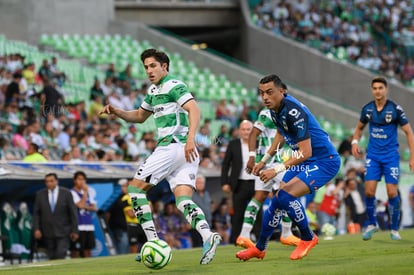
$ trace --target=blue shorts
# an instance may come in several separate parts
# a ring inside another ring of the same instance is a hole
[[[369,180],[380,181],[383,174],[385,179],[385,183],[398,184],[400,173],[400,158],[398,154],[394,154],[383,158],[378,157],[374,157],[367,155],[365,166],[366,170],[364,179],[365,181]]]
[[[286,173],[283,178],[283,182],[287,183],[295,177],[299,178],[302,181],[307,185],[311,193],[316,191],[327,183],[334,178],[337,174],[340,168],[340,159],[339,155],[334,155],[327,158],[311,161],[306,161],[298,165],[294,166],[288,168]]]

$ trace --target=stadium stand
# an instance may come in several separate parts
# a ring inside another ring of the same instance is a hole
[[[412,13],[413,1],[335,1],[297,1],[293,2],[285,1],[262,1],[250,0],[249,5],[251,9],[251,20],[257,26],[270,30],[276,35],[287,37],[303,43],[320,51],[330,57],[346,63],[354,64],[377,74],[382,74],[390,78],[400,81],[409,87],[414,87],[414,71],[412,61],[414,56],[412,23],[413,19]]]

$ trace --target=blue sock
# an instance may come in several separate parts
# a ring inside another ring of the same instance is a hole
[[[399,228],[400,216],[400,198],[397,194],[397,196],[393,198],[388,200],[389,204],[388,203],[388,208],[389,214],[391,218],[391,230],[396,230],[397,232]]]
[[[262,251],[266,249],[267,243],[275,229],[279,226],[282,216],[282,212],[278,209],[279,207],[279,201],[277,196],[275,195],[272,200],[270,205],[268,209],[264,212],[262,221],[262,225],[260,235],[258,241],[256,245],[257,248]]]
[[[368,225],[375,225],[377,224],[377,220],[375,212],[375,203],[376,199],[375,196],[373,197],[366,197],[365,201],[366,203],[366,211],[368,219]]]
[[[305,241],[309,241],[313,239],[313,233],[309,226],[309,223],[303,206],[297,198],[291,195],[283,190],[280,190],[278,196],[279,194],[279,199],[280,203],[286,211],[291,220],[295,222],[299,229],[301,234],[301,239]]]

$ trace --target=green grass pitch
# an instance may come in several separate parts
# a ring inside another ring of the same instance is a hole
[[[274,240],[269,243],[266,256],[263,260],[254,259],[244,262],[238,260],[234,254],[241,249],[231,245],[220,246],[212,263],[201,266],[199,262],[201,254],[201,248],[182,250],[174,250],[171,262],[163,270],[150,270],[142,264],[134,261],[134,255],[128,255],[82,259],[47,261],[35,263],[0,267],[0,274],[112,274],[222,274],[325,274],[414,274],[414,229],[407,229],[400,232],[403,240],[399,241],[392,241],[389,236],[389,232],[385,231],[376,233],[371,241],[363,241],[360,235],[350,235],[336,236],[334,240],[326,241],[321,237],[318,245],[303,260],[291,261],[288,257],[294,248],[282,245]]]

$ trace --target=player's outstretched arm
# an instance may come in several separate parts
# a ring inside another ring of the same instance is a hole
[[[404,132],[407,138],[407,143],[409,147],[410,153],[410,157],[409,164],[410,170],[414,172],[414,135],[411,127],[409,123],[408,123],[401,127],[401,128]]]
[[[362,135],[362,132],[366,124],[365,124],[360,121],[359,120],[355,128],[352,141],[352,153],[355,158],[360,158],[362,154],[361,153],[360,146],[359,148],[358,142],[360,139]]]
[[[136,110],[126,111],[122,109],[113,107],[112,105],[108,104],[98,113],[101,114],[110,114],[115,115],[120,118],[128,122],[135,123],[141,123],[145,122],[152,113],[143,109],[140,106],[140,108]]]

